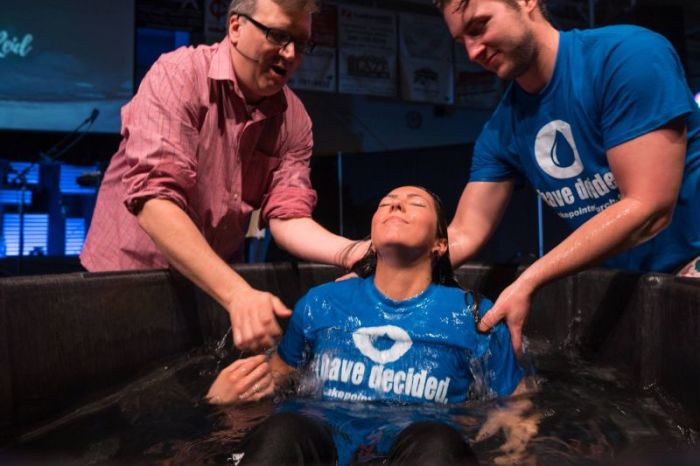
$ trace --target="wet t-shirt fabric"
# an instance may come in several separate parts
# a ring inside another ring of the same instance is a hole
[[[606,155],[609,149],[659,128],[678,117],[685,117],[688,129],[688,145],[682,186],[671,225],[653,239],[609,260],[607,266],[635,270],[670,272],[678,269],[700,253],[700,111],[686,82],[683,67],[671,44],[661,35],[636,26],[612,26],[604,28],[561,32],[555,67],[551,81],[537,94],[527,94],[516,82],[512,83],[475,144],[470,181],[500,181],[526,178],[546,203],[573,228],[577,228],[598,213],[619,200],[620,192]]]
[[[402,301],[395,301],[385,296],[375,287],[373,277],[357,278],[321,285],[310,290],[297,304],[278,349],[279,356],[292,367],[309,367],[318,383],[319,394],[325,399],[351,401],[387,400],[409,403],[454,403],[466,400],[470,389],[479,390],[490,389],[494,395],[509,395],[521,379],[522,373],[513,352],[509,333],[505,324],[500,324],[487,334],[479,333],[475,327],[473,294],[460,289],[432,284],[418,296]],[[478,302],[478,311],[482,316],[493,304],[482,296]],[[472,387],[476,375],[487,387]]]
[[[304,375],[302,384],[311,396],[325,400],[349,402],[355,407],[326,419],[332,426],[342,465],[359,449],[384,453],[400,430],[398,425],[387,425],[387,419],[377,419],[373,422],[356,418],[351,412],[371,402],[385,402],[440,405],[462,402],[470,398],[510,395],[524,375],[512,350],[510,335],[506,326],[501,323],[486,335],[476,331],[474,311],[482,315],[493,305],[487,298],[479,297],[477,308],[473,293],[460,289],[432,284],[418,296],[402,301],[395,301],[383,295],[375,286],[373,277],[363,279],[357,278],[325,284],[311,289],[297,304],[278,349],[279,356],[289,365],[300,369]],[[414,416],[411,421],[421,420]]]

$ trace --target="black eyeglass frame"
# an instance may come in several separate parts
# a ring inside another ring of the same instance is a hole
[[[259,22],[248,15],[243,13],[234,12],[235,15],[245,18],[265,34],[265,38],[271,43],[283,49],[293,42],[295,46],[295,50],[303,54],[311,54],[316,45],[313,41],[304,39],[295,39],[289,32],[282,30],[269,27]]]

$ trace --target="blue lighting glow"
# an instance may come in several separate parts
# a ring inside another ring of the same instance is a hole
[[[66,218],[65,225],[65,256],[74,255],[79,255],[82,248],[85,236],[85,218]]]
[[[695,101],[698,105],[699,107],[700,105],[700,92],[696,93],[694,97]]]
[[[95,166],[77,166],[65,164],[61,164],[60,175],[60,192],[63,194],[87,194],[87,195],[96,193],[96,187],[81,187],[77,182],[77,178],[81,175],[87,172],[95,172],[98,168]]]
[[[48,214],[25,214],[24,223],[24,251],[23,255],[38,254],[46,255],[48,243],[48,225],[49,221]],[[3,236],[5,241],[6,253],[7,256],[17,256],[19,251],[19,214],[3,214]]]
[[[7,184],[15,184],[18,182],[17,175],[27,169],[29,169],[25,175],[25,178],[28,185],[38,185],[40,180],[39,177],[39,164],[34,163],[34,164],[26,162],[10,162],[11,171],[7,173]]]

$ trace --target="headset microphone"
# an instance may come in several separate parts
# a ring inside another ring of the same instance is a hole
[[[257,59],[246,54],[241,51],[237,46],[237,45],[232,42],[232,45],[235,50],[243,57],[253,62],[260,64],[262,63],[261,60]]]

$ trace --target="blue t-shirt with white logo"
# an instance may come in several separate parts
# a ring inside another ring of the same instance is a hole
[[[671,225],[653,239],[611,259],[608,266],[636,270],[671,272],[700,254],[700,113],[686,82],[683,68],[671,44],[660,35],[636,26],[613,26],[597,29],[561,32],[555,68],[551,80],[541,92],[535,95],[526,93],[516,82],[511,84],[494,114],[484,128],[475,145],[470,181],[500,181],[521,177],[527,178],[548,205],[573,228],[577,228],[596,214],[619,200],[620,193],[606,157],[609,149],[659,128],[677,117],[686,117],[688,131],[688,145],[683,182]]]
[[[437,407],[470,399],[510,395],[522,378],[523,372],[515,357],[507,327],[502,322],[486,334],[476,331],[474,294],[460,289],[432,284],[418,296],[402,301],[395,301],[383,295],[375,286],[373,277],[363,279],[357,278],[325,284],[311,289],[297,304],[278,349],[279,356],[289,365],[301,369],[304,389],[324,401],[289,400],[279,408],[321,417],[331,425],[339,457],[339,464],[347,464],[352,457],[367,459],[385,454],[402,428],[421,420],[439,420],[450,423],[448,412],[436,411]],[[421,405],[426,408],[378,405],[372,401],[391,401]],[[475,311],[483,316],[493,304],[482,296]]]
[[[466,400],[471,389],[475,396],[510,395],[522,377],[522,371],[516,361],[507,327],[501,323],[486,335],[477,331],[473,313],[474,305],[473,294],[460,289],[432,284],[419,295],[404,301],[395,301],[385,296],[375,287],[373,277],[364,279],[356,278],[322,285],[312,289],[298,302],[278,349],[279,356],[292,367],[307,367],[318,382],[317,388],[322,398],[332,400],[355,401],[391,400],[406,403],[454,403]],[[489,300],[480,298],[477,311],[482,315],[492,306]],[[485,386],[472,386],[475,378]]]

